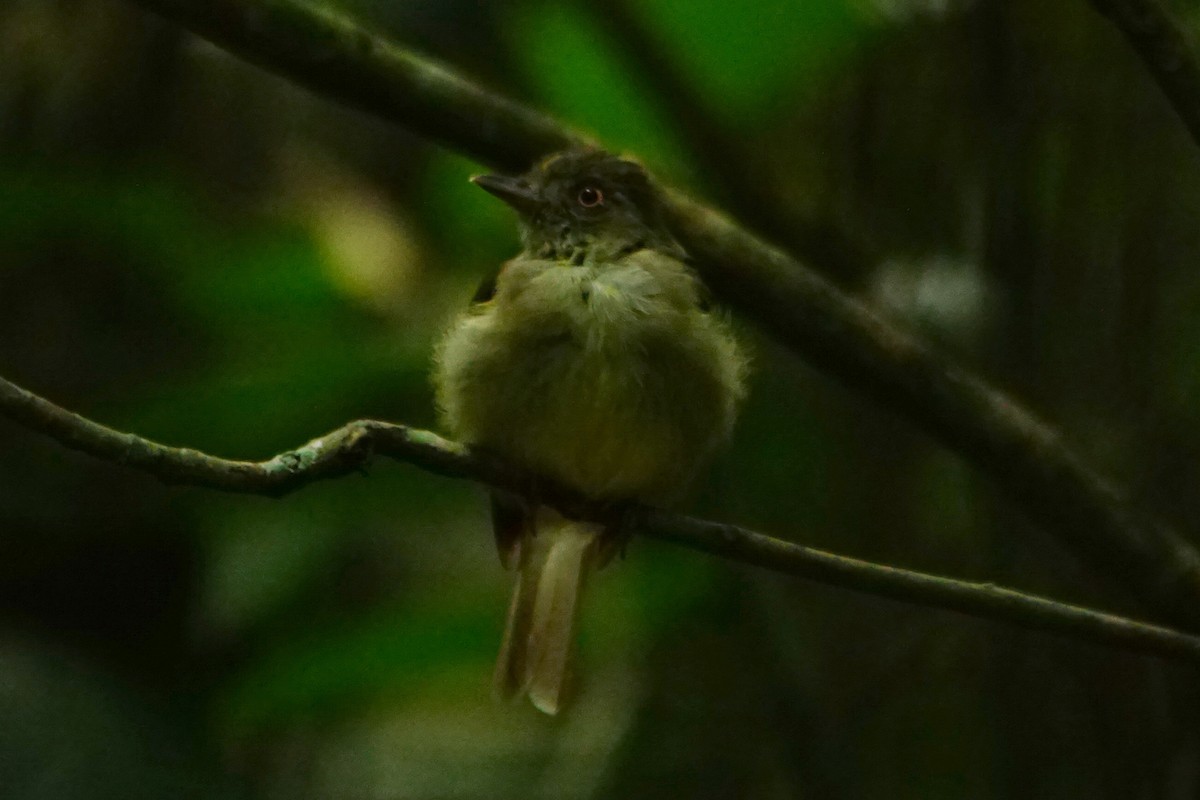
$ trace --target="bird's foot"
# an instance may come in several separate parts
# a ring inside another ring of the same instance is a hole
[[[597,549],[598,559],[598,567],[604,567],[619,555],[621,559],[625,559],[628,543],[637,529],[640,516],[640,508],[638,504],[630,501],[614,501],[607,506],[611,513],[605,515],[608,519],[600,535]]]

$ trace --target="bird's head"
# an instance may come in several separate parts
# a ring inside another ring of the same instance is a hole
[[[580,265],[591,262],[609,260],[644,247],[677,248],[662,221],[657,193],[644,169],[636,163],[593,148],[578,148],[551,155],[525,174],[518,177],[487,175],[472,178],[473,182],[513,207],[519,214],[525,251],[537,257],[557,259]]]

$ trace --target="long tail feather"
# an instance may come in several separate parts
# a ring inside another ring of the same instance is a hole
[[[494,692],[501,700],[509,700],[524,692],[527,685],[526,670],[527,642],[537,581],[528,578],[530,572],[522,564],[509,605],[505,629],[493,677]]]
[[[567,521],[550,511],[539,514],[536,534],[521,549],[521,567],[510,605],[505,632],[494,676],[496,693],[505,699],[527,692],[535,707],[548,714],[557,714],[566,703],[574,638],[574,627],[587,574],[593,566],[601,530],[597,525]]]

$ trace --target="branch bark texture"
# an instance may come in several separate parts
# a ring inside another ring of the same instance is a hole
[[[1132,511],[1113,484],[1085,465],[1050,427],[999,391],[889,324],[778,249],[755,238],[727,218],[678,193],[667,192],[669,218],[713,291],[727,304],[751,317],[783,344],[884,405],[900,411],[988,475],[1018,501],[1032,519],[1059,535],[1077,554],[1166,619],[1200,631],[1200,554],[1177,533]],[[345,19],[292,0],[134,0],[243,57],[311,89],[396,122],[489,165],[518,171],[547,152],[582,141],[578,135],[547,117],[481,89],[445,67],[413,55]]]
[[[943,609],[1099,644],[1200,665],[1200,637],[986,583],[969,582],[871,563],[776,539],[744,528],[702,520],[648,507],[615,510],[611,505],[590,502],[569,488],[423,430],[372,420],[355,421],[301,446],[259,462],[228,460],[191,449],[173,447],[121,432],[72,413],[0,377],[0,415],[43,434],[73,450],[148,473],[165,482],[276,497],[294,492],[312,483],[362,471],[374,456],[388,457],[443,476],[467,479],[527,496],[536,485],[538,499],[573,517],[608,522],[617,514],[634,519],[638,533],[725,558],[835,586],[927,607]]]

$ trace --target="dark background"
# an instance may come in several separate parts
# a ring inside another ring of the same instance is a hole
[[[493,553],[481,490],[393,463],[277,501],[175,487],[73,453],[9,424],[0,424],[0,797],[57,800],[80,798],[1194,798],[1200,795],[1200,743],[1194,670],[803,582],[636,539],[627,559],[594,580],[582,627],[583,696],[561,720],[492,703],[488,684],[510,582]],[[771,0],[591,3],[342,0],[337,6],[505,92],[558,114],[785,243],[845,288],[936,341],[1061,427],[1075,446],[1196,541],[1200,438],[1200,155],[1120,36],[1082,0]],[[121,429],[231,457],[262,458],[362,416],[434,426],[428,368],[432,343],[484,273],[516,250],[512,214],[465,181],[477,165],[265,74],[119,0],[6,0],[0,7],[0,374],[74,410]],[[1098,580],[971,469],[897,419],[783,353],[738,321],[756,356],[753,390],[731,448],[713,467],[690,510],[812,545],[898,565],[1006,584],[1126,613],[1144,613],[1120,586]],[[1200,22],[1194,3],[1174,3],[1194,33]]]

